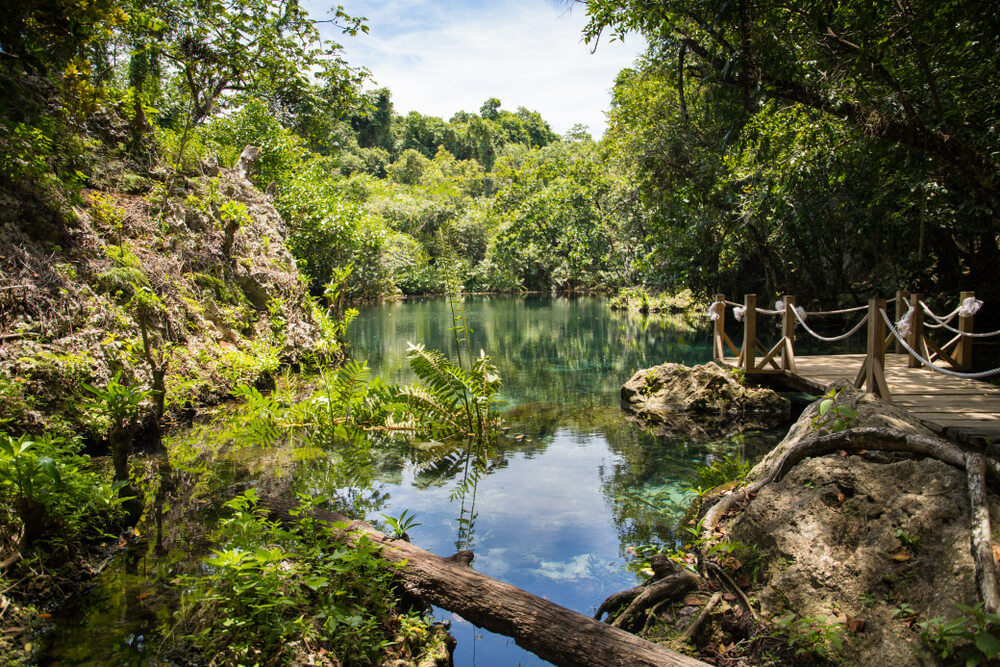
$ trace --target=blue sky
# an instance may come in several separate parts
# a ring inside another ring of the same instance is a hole
[[[477,112],[487,97],[499,97],[503,109],[514,111],[520,106],[539,111],[556,132],[564,133],[577,123],[587,125],[596,139],[605,131],[604,113],[610,105],[610,89],[619,70],[629,66],[646,45],[639,36],[629,36],[625,43],[603,40],[594,55],[582,41],[581,32],[586,22],[585,8],[577,3],[571,8],[551,0],[476,0],[461,2],[454,0],[340,0],[349,14],[367,16],[371,33],[352,37],[331,33],[325,35],[341,43],[351,65],[368,67],[376,84],[391,89],[396,112],[404,114],[411,110],[448,119],[457,111]],[[304,4],[314,18],[323,18],[330,5],[316,0],[306,0]]]

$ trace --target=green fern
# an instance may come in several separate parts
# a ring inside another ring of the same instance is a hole
[[[423,384],[405,387],[400,390],[420,421],[431,424],[433,431],[447,437],[456,436],[473,437],[480,441],[486,441],[498,420],[494,409],[495,398],[501,387],[501,382],[495,366],[484,352],[472,363],[470,370],[465,370],[436,350],[426,350],[422,345],[409,343],[407,357],[412,368]]]
[[[231,391],[234,397],[246,399],[242,431],[252,441],[266,447],[273,445],[278,441],[281,434],[281,427],[286,411],[283,405],[270,396],[265,396],[257,389],[242,383]]]

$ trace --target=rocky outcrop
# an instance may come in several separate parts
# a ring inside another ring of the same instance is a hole
[[[281,362],[294,363],[311,351],[329,349],[313,316],[304,281],[286,244],[287,227],[274,205],[245,178],[253,162],[254,151],[244,151],[239,167],[227,170],[208,163],[202,176],[159,174],[165,182],[143,195],[86,189],[72,219],[61,221],[58,245],[35,224],[36,214],[28,207],[4,200],[0,209],[0,396],[0,425],[16,430],[81,432],[99,438],[101,425],[83,408],[90,396],[83,383],[102,386],[120,369],[125,381],[150,386],[150,369],[143,350],[141,328],[144,324],[153,344],[163,352],[167,368],[167,410],[179,413],[227,395],[235,384],[265,382]]]
[[[974,605],[978,599],[970,541],[970,502],[965,470],[934,459],[870,451],[862,455],[837,454],[808,459],[796,465],[780,480],[765,486],[727,526],[729,539],[754,546],[764,564],[751,595],[760,601],[762,613],[771,621],[791,615],[841,627],[845,645],[842,656],[847,664],[934,665],[921,644],[917,623],[934,618],[953,618],[960,614],[957,604]],[[849,427],[889,427],[900,432],[931,435],[905,411],[846,386],[837,395],[838,404],[853,406],[858,415]],[[750,477],[761,476],[788,448],[822,431],[816,403],[809,407],[789,432],[789,436],[755,468]],[[991,494],[987,502],[994,517],[1000,509],[1000,500]],[[995,545],[1000,535],[995,530],[992,539]]]
[[[864,427],[887,427],[901,431],[930,436],[933,432],[924,426],[906,409],[884,401],[855,387],[848,381],[842,380],[833,384],[828,391],[828,396],[834,396],[834,406],[849,408],[855,415],[848,424],[851,428]],[[750,480],[755,480],[791,447],[802,440],[826,432],[826,422],[833,419],[822,419],[819,414],[820,399],[807,406],[779,444],[755,465],[749,476]]]
[[[770,389],[749,387],[740,382],[735,374],[714,364],[708,364],[690,367],[673,362],[638,371],[620,390],[622,406],[655,432],[665,435],[719,432],[733,429],[773,427],[788,417],[789,401]]]

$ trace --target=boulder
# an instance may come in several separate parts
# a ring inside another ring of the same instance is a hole
[[[658,434],[673,434],[726,431],[743,428],[771,428],[788,418],[790,404],[788,400],[770,389],[750,387],[740,382],[736,374],[715,364],[707,364],[691,367],[675,363],[667,363],[638,371],[621,389],[621,406],[649,426]]]
[[[926,427],[906,409],[884,401],[855,387],[848,380],[840,380],[831,385],[827,395],[835,395],[834,405],[850,407],[856,415],[849,423],[849,427],[885,427],[930,436],[934,433]],[[783,455],[788,448],[805,439],[825,432],[823,421],[819,415],[819,406],[821,401],[817,400],[807,406],[779,444],[773,449],[756,465],[748,476],[749,480],[755,480],[775,461]]]

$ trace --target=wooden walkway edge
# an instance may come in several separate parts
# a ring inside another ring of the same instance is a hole
[[[979,445],[987,445],[1000,441],[1000,388],[985,382],[949,376],[924,368],[908,368],[908,354],[885,354],[885,377],[893,403],[908,410],[930,429],[948,438]],[[854,381],[865,360],[865,354],[843,354],[837,355],[795,356],[795,370],[773,371],[763,374],[779,377],[792,387],[812,393],[822,393],[836,380]],[[728,357],[722,360],[724,365],[734,368],[739,367],[739,359]]]

